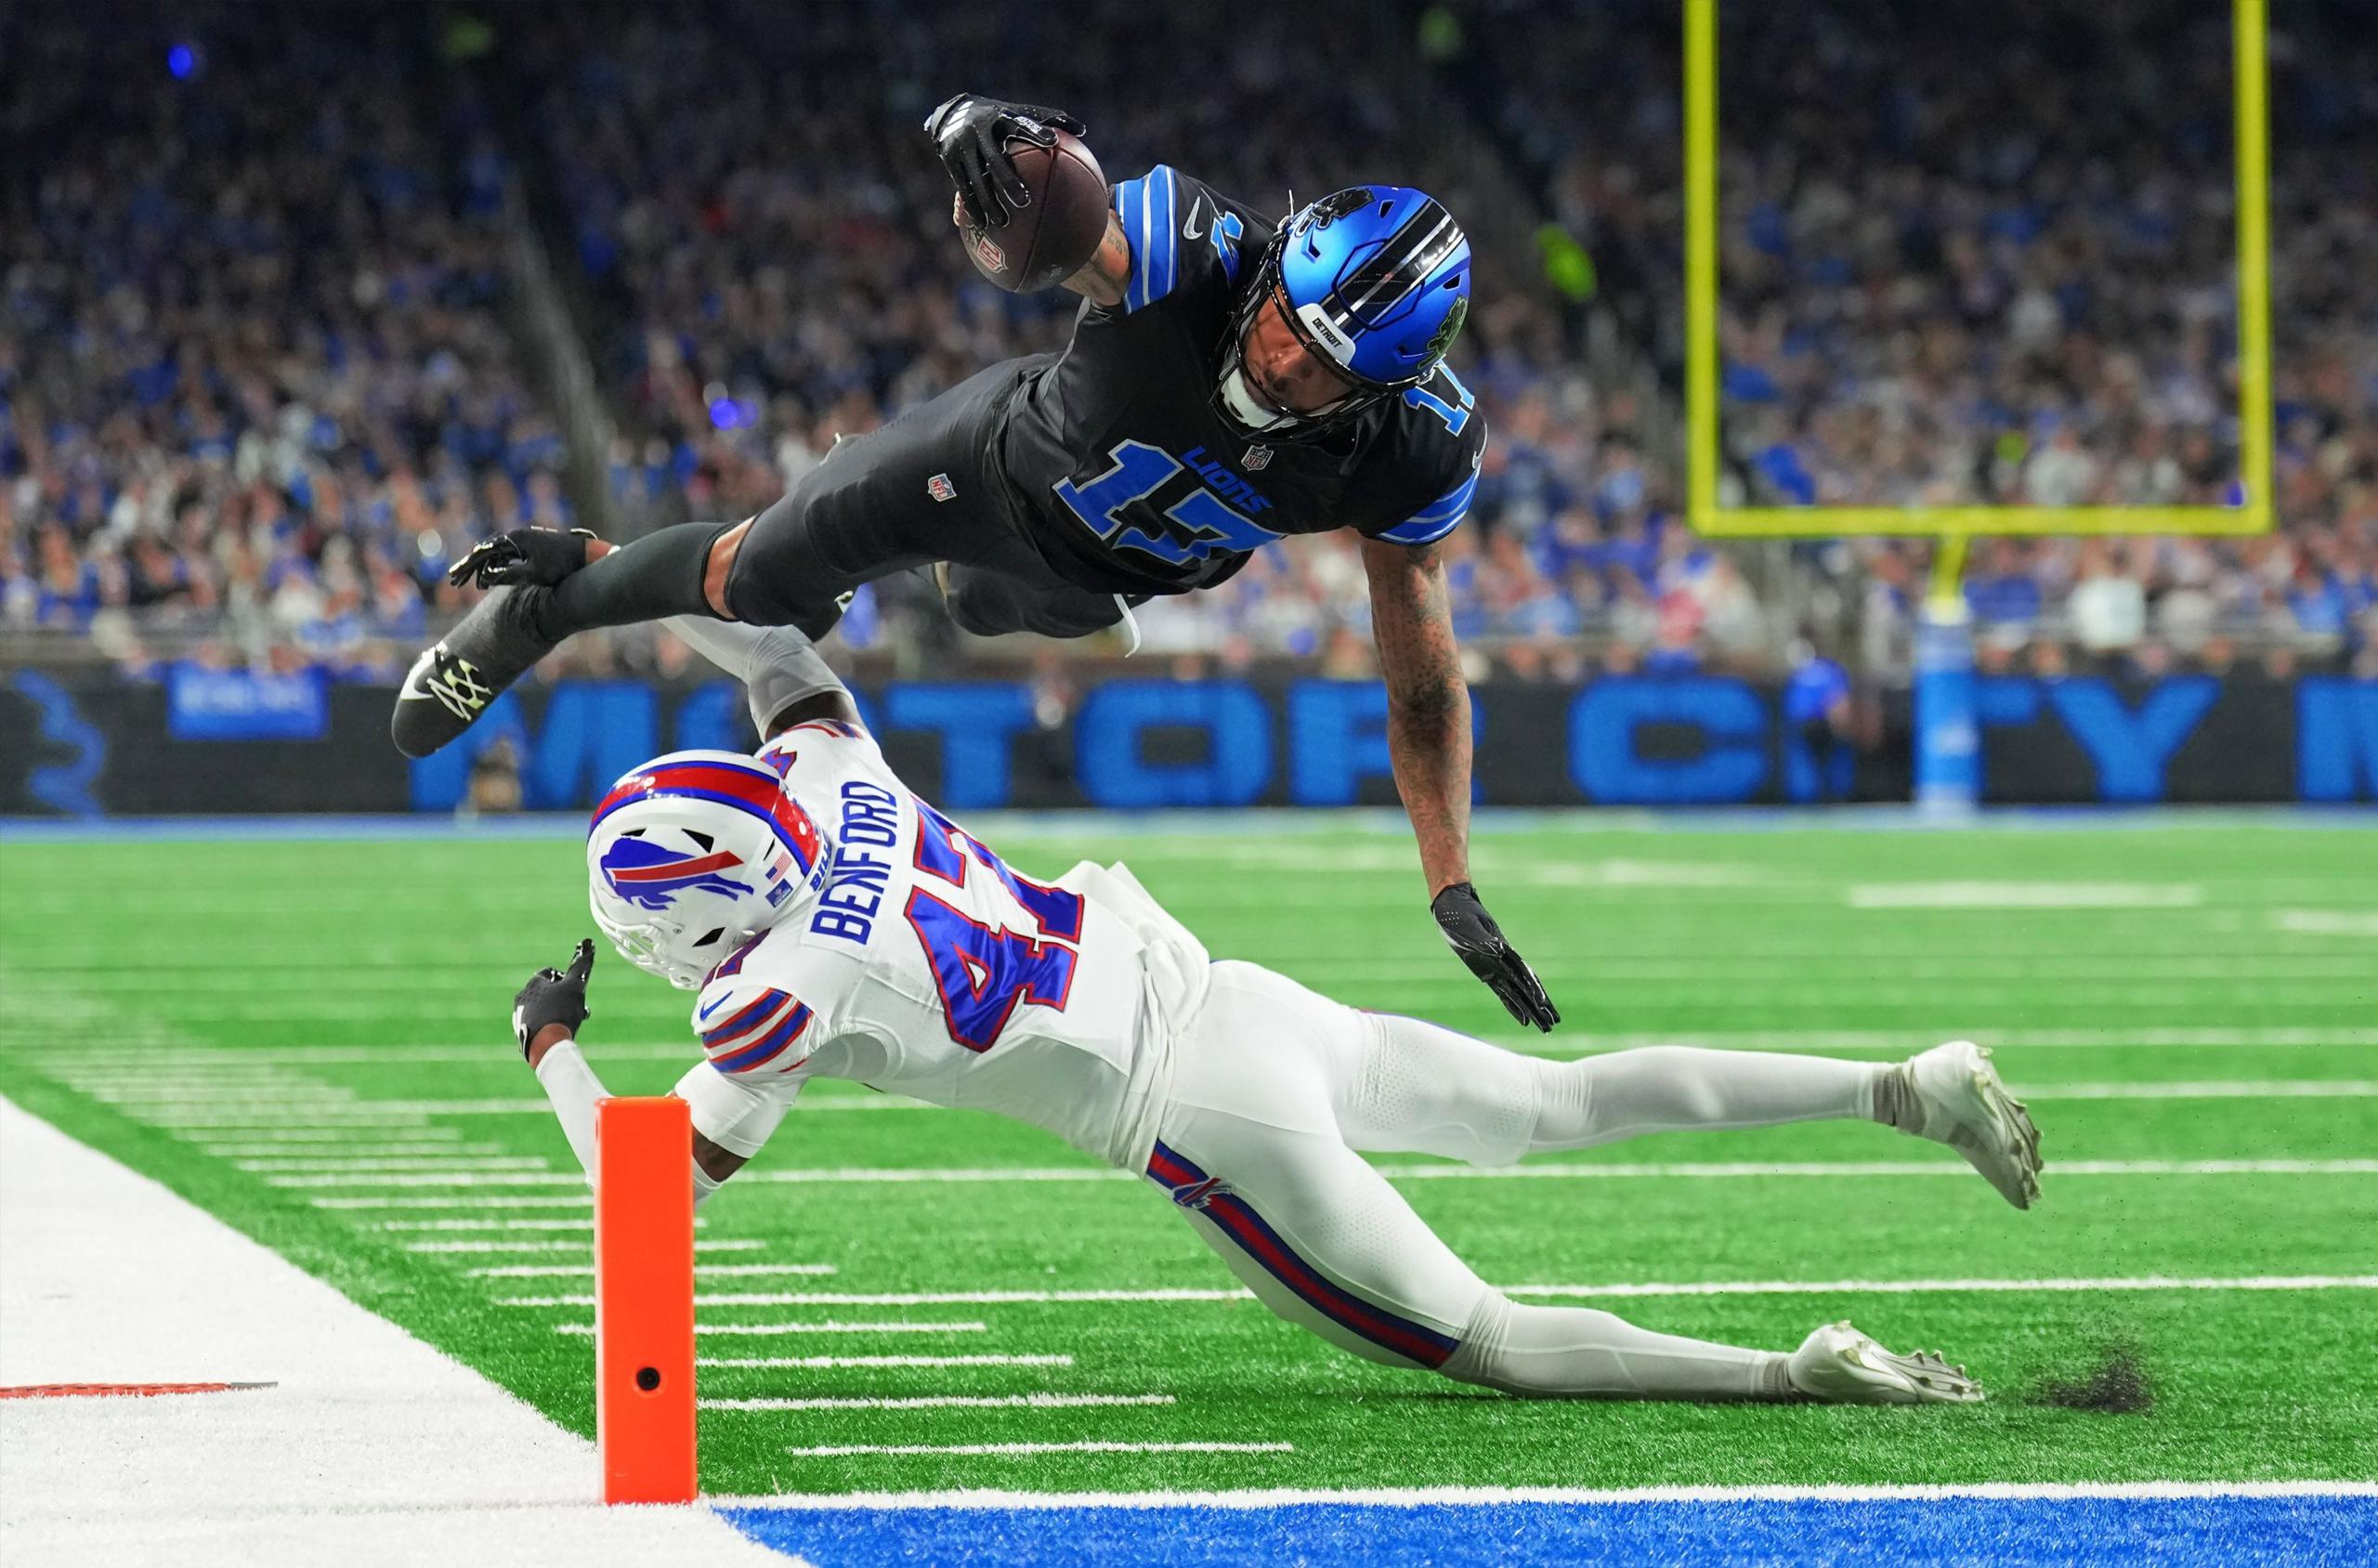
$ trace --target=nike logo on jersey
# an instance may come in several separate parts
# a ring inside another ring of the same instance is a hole
[[[699,1009],[697,1014],[698,1021],[705,1020],[729,999],[725,995],[708,1005]]]
[[[1204,231],[1199,223],[1199,216],[1202,211],[1203,200],[1201,195],[1194,199],[1191,212],[1182,230],[1182,237],[1193,240],[1202,237]]]

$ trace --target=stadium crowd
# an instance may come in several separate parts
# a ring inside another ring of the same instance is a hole
[[[1724,454],[1735,499],[1771,505],[2221,505],[2237,499],[2230,45],[2228,7],[2203,7],[2175,27],[2168,7],[2032,5],[2005,11],[1838,0],[1823,7],[1729,7],[1718,48]],[[2284,667],[2306,659],[2378,671],[2378,285],[2362,261],[2378,229],[2378,45],[2361,7],[2310,1],[2274,8],[2272,216],[2280,535],[2227,543],[2190,539],[2000,541],[1978,555],[1966,595],[1993,658],[2054,671],[2079,660],[2156,671],[2177,660],[2223,666],[2249,647]],[[1636,0],[1592,7],[1505,0],[1469,66],[1488,82],[1492,122],[1542,175],[1557,216],[1589,245],[1606,289],[1674,379],[1682,363],[1680,58],[1671,7]],[[1920,545],[1870,542],[1802,551],[1865,634],[1869,668],[1898,664],[1928,553]]]
[[[1367,176],[1427,184],[1460,214],[1495,203],[1462,152],[1491,145],[1535,181],[1597,267],[1602,297],[1672,373],[1680,327],[1678,67],[1669,6],[1513,0],[1422,13],[1405,33],[1321,7],[1168,11],[1107,0],[1050,8],[813,7],[794,30],[749,0],[627,6],[499,11],[494,72],[522,97],[528,146],[470,93],[391,90],[391,61],[426,62],[417,10],[184,5],[99,32],[43,7],[0,16],[0,50],[29,67],[0,117],[44,157],[10,177],[0,331],[0,626],[88,631],[136,667],[159,628],[208,636],[203,659],[311,663],[378,680],[459,600],[442,570],[474,538],[521,521],[568,523],[558,427],[514,371],[503,262],[516,158],[549,169],[566,227],[555,260],[585,285],[594,371],[619,432],[608,468],[614,510],[630,527],[757,511],[830,446],[995,359],[1061,344],[1071,296],[1015,299],[973,278],[952,238],[944,181],[916,127],[950,86],[974,84],[1082,113],[1111,178],[1163,161],[1274,206]],[[1977,41],[1954,19],[1839,0],[1827,7],[1753,9],[1724,38],[1726,457],[1740,499],[1789,503],[2218,503],[2235,474],[2225,38],[2138,35],[2119,7],[2084,27],[2061,6]],[[2280,35],[2276,209],[2282,535],[2256,541],[1998,542],[1978,554],[1968,592],[1993,659],[2049,670],[2084,660],[2152,672],[2174,659],[2378,661],[2378,284],[2355,265],[2378,227],[2378,50],[2319,32],[2326,9],[2306,0]],[[1802,547],[1800,584],[1762,603],[1735,564],[1676,523],[1677,479],[1634,393],[1591,384],[1535,255],[1481,234],[1481,303],[1457,358],[1495,426],[1471,523],[1448,542],[1457,628],[1510,674],[1571,678],[1593,669],[1763,664],[1805,617],[1877,676],[1902,669],[1924,548],[1863,542]],[[1224,589],[1142,610],[1151,650],[1232,664],[1282,655],[1355,673],[1368,662],[1364,578],[1350,541],[1326,537],[1270,548]],[[895,580],[853,608],[848,641],[902,651],[947,634],[921,584]],[[1411,112],[1416,73],[1436,68],[1486,111],[1470,126]],[[677,656],[630,635],[585,639],[578,661]]]

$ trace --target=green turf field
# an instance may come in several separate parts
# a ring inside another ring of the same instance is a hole
[[[1578,1053],[1656,1039],[1888,1058],[1961,1034],[1988,1041],[2045,1133],[2045,1204],[2019,1214],[1945,1151],[1862,1125],[1663,1137],[1532,1163],[1516,1178],[1394,1160],[1410,1200],[1489,1280],[1585,1301],[1597,1287],[1756,1283],[1771,1288],[1596,1300],[1651,1326],[1780,1348],[1843,1315],[1896,1346],[1937,1345],[1974,1366],[1994,1396],[1981,1408],[1914,1411],[1525,1404],[1356,1362],[1221,1294],[1235,1283],[1150,1185],[1104,1174],[1040,1133],[828,1083],[812,1089],[773,1145],[704,1212],[701,1356],[807,1365],[705,1366],[704,1399],[874,1402],[703,1411],[703,1484],[716,1494],[994,1486],[1038,1489],[2370,1478],[2378,1469],[2378,831],[2228,821],[1950,832],[1615,830],[1598,817],[1482,831],[1476,881],[1568,1018],[1559,1034],[1525,1042],[1438,942],[1403,836],[1367,822],[1265,817],[1232,833],[976,824],[1023,870],[1052,876],[1078,856],[1121,857],[1222,956],[1264,961],[1349,1002],[1432,1016],[1527,1049]],[[592,1421],[585,1189],[507,1034],[513,988],[589,929],[573,842],[431,838],[358,842],[0,842],[0,1091],[199,1202],[583,1431]],[[602,955],[587,1051],[615,1091],[660,1092],[694,1057],[683,996]],[[2153,1399],[2143,1414],[2061,1409],[2045,1395],[2127,1345]],[[1200,1451],[950,1454],[949,1444],[1216,1444]],[[881,1401],[1031,1394],[1059,1403],[886,1407]],[[1139,1300],[933,1300],[1093,1291]]]

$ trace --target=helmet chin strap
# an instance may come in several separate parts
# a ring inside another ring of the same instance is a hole
[[[1248,384],[1243,363],[1233,365],[1223,375],[1219,388],[1221,400],[1226,413],[1249,435],[1261,435],[1268,432],[1289,417],[1285,412],[1273,408],[1257,397]]]

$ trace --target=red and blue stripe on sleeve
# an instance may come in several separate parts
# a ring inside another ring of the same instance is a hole
[[[748,1073],[777,1061],[805,1031],[813,1019],[812,1011],[786,992],[766,987],[748,996],[738,992],[733,999],[737,1005],[715,1025],[700,1031],[701,1043],[712,1065],[725,1074]],[[789,1070],[806,1059],[806,1054],[780,1065],[778,1071]]]

